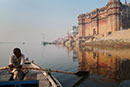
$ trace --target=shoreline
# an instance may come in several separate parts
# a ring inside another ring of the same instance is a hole
[[[93,46],[104,47],[108,46],[107,47],[122,48],[130,48],[130,29],[127,29],[127,30],[112,32],[110,35],[103,37],[96,38],[95,36],[96,39],[95,40],[87,41],[83,43],[81,43],[81,46]]]
[[[130,42],[121,42],[117,40],[112,40],[114,41],[108,40],[102,40],[100,41],[95,41],[83,43],[82,42],[81,46],[87,46],[100,47],[104,48],[105,47],[119,48],[130,48]]]

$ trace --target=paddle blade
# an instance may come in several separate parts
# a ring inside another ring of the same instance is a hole
[[[78,76],[88,76],[90,72],[88,71],[80,71],[75,74]]]

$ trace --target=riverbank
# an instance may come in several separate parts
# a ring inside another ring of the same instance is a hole
[[[125,30],[113,32],[111,34],[104,37],[99,37],[98,35],[98,39],[95,35],[94,40],[90,40],[85,42],[80,45],[82,46],[94,46],[107,47],[105,46],[109,47],[113,47],[117,48],[122,47],[120,48],[124,47],[122,48],[126,47],[124,48],[130,48],[130,29],[126,30]]]

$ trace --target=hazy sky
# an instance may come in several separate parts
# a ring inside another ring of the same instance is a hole
[[[71,31],[73,25],[78,25],[78,20],[77,18],[79,14],[89,12],[96,8],[99,8],[106,5],[109,0],[0,0],[0,42],[17,42],[21,41],[30,42],[41,42],[42,40],[42,32],[45,36],[46,40],[51,41],[52,41],[58,38],[58,37],[62,37],[66,35],[66,33]],[[123,4],[125,0],[121,0],[122,2]],[[130,0],[126,0],[129,2],[130,4]]]

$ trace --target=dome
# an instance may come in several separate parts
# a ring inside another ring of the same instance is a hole
[[[109,0],[108,4],[109,3],[114,2],[120,2],[120,0]]]
[[[71,33],[76,32],[78,32],[78,29],[75,29],[71,31]]]
[[[109,2],[108,3],[116,1],[114,0],[109,0]]]

